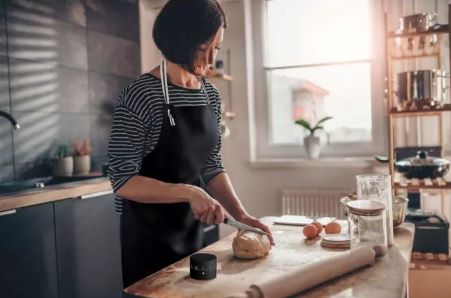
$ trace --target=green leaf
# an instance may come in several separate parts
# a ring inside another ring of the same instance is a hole
[[[315,126],[312,130],[312,135],[316,130],[320,130],[325,128],[322,126],[316,125],[318,126]]]
[[[333,117],[327,116],[329,117],[325,117],[318,121],[316,125],[317,126],[320,124],[325,122],[331,119],[333,119]]]
[[[306,120],[302,119],[299,119],[295,121],[295,125],[296,124],[303,126],[306,129],[310,131],[312,130],[311,126],[310,125]]]

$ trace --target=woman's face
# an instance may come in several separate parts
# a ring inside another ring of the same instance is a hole
[[[223,40],[224,29],[221,27],[214,36],[213,40],[201,45],[198,50],[196,56],[194,63],[195,70],[194,71],[195,75],[200,76],[206,76],[207,72],[211,65],[213,65],[216,58],[217,54],[220,49],[220,45]]]

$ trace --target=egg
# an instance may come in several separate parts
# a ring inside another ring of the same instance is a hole
[[[341,230],[341,228],[340,224],[334,221],[333,221],[329,223],[325,226],[325,232],[328,234],[340,234]]]
[[[311,223],[313,224],[311,225],[313,225],[317,228],[318,232],[318,235],[322,232],[323,228],[322,224],[316,221],[315,221]]]
[[[309,239],[315,238],[317,236],[318,232],[318,230],[315,225],[309,224],[310,225],[306,225],[303,229],[303,234]]]

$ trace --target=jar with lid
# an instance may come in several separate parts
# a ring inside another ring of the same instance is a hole
[[[382,245],[387,246],[387,237],[386,222],[385,205],[380,202],[365,200],[355,200],[347,203],[348,211],[348,229],[351,249],[360,246],[368,246],[373,247],[377,245]]]

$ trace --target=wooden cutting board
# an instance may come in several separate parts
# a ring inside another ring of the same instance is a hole
[[[203,249],[201,251],[214,254],[218,257],[217,278],[209,281],[192,280],[189,275],[189,258],[184,259],[126,288],[125,292],[136,296],[157,298],[168,297],[176,298],[181,297],[203,298],[218,297],[239,297],[243,295],[250,285],[258,281],[276,276],[310,263],[342,253],[344,250],[327,249],[320,246],[320,237],[308,241],[302,234],[302,227],[297,227],[281,225],[271,225],[276,245],[266,257],[255,260],[240,260],[233,257],[232,244],[234,233]],[[396,245],[390,248],[388,253],[385,257],[378,260],[374,266],[364,268],[316,287],[303,293],[301,297],[318,297],[322,296],[347,297],[403,297],[406,286],[406,281],[413,238],[413,224],[403,224],[395,230]],[[266,222],[270,224],[274,218],[265,218]]]

